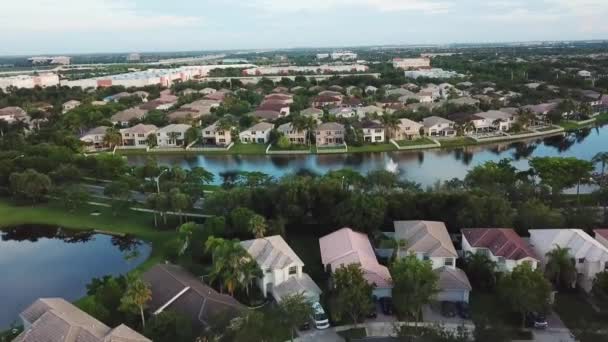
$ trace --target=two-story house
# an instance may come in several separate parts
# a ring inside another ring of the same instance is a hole
[[[186,133],[192,126],[185,124],[172,124],[161,128],[156,131],[157,139],[157,145],[160,147],[183,147],[186,143]]]
[[[608,248],[593,238],[581,229],[533,229],[529,230],[530,236],[530,242],[533,248],[540,258],[544,267],[547,263],[547,253],[555,249],[556,245],[567,249],[576,267],[577,273],[577,284],[587,292],[591,290],[593,281],[597,273],[608,270]]]
[[[495,110],[490,111],[482,112],[472,115],[471,120],[475,128],[476,132],[491,131],[506,131],[510,130],[515,122],[515,116],[509,113]]]
[[[140,120],[144,118],[148,111],[137,107],[133,107],[119,112],[113,115],[110,120],[114,125],[118,125],[123,127],[127,127],[131,121]]]
[[[83,134],[80,138],[80,141],[84,142],[89,148],[93,150],[100,149],[105,147],[104,138],[105,140],[106,131],[110,128],[106,126],[100,126],[92,129]]]
[[[395,231],[394,238],[400,242],[399,247],[397,247],[396,256],[402,258],[410,255],[414,255],[420,260],[428,261],[439,277],[438,286],[440,290],[435,299],[438,301],[465,302],[469,302],[469,295],[472,288],[466,274],[455,266],[458,255],[447,230],[446,225],[442,222],[424,221],[396,221],[394,224]]]
[[[121,129],[120,131],[122,138],[122,146],[127,147],[131,147],[144,148],[148,147],[148,135],[155,134],[158,129],[156,126],[152,125],[138,124],[138,125],[128,128]]]
[[[378,262],[373,248],[367,235],[354,231],[350,228],[343,228],[319,239],[322,262],[326,271],[332,273],[341,267],[345,267],[352,264],[359,264],[364,276],[368,283],[374,285],[373,296],[377,298],[392,297],[392,279],[388,268]]]
[[[516,233],[514,229],[484,228],[471,228],[469,229],[462,229],[462,249],[464,253],[483,254],[496,263],[499,271],[506,272],[510,272],[516,267],[526,262],[536,269],[540,260],[530,245]]]
[[[274,128],[274,124],[269,123],[265,122],[261,122],[239,133],[240,142],[244,143],[252,143],[267,144],[270,139],[270,131]]]
[[[345,131],[345,127],[339,123],[331,122],[327,122],[317,126],[316,133],[316,142],[317,146],[333,146],[342,145],[344,142]]]
[[[218,120],[216,122],[202,130],[202,137],[204,145],[227,146],[231,144],[232,142],[231,130],[227,129],[221,128]]]
[[[417,122],[413,121],[409,119],[400,119],[396,128],[392,134],[393,139],[397,141],[404,140],[414,140],[420,137],[420,131],[424,126]]]
[[[257,284],[265,296],[270,295],[278,302],[286,296],[302,293],[312,302],[318,302],[322,292],[309,275],[303,272],[304,263],[290,247],[280,235],[244,241],[240,243],[241,245],[256,262],[262,271],[264,275],[257,279]]]
[[[425,133],[427,136],[438,137],[451,137],[456,135],[455,122],[446,119],[441,117],[435,116],[431,116],[423,119],[423,124]]]
[[[289,139],[290,143],[295,144],[306,144],[307,139],[306,139],[308,131],[306,130],[298,130],[293,127],[292,123],[286,123],[279,126],[277,130]]]
[[[380,122],[373,120],[367,120],[361,123],[361,127],[363,132],[363,136],[364,142],[373,143],[383,143],[385,140],[385,127]]]

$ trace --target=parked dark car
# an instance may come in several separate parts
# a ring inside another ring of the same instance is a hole
[[[442,302],[441,305],[441,312],[444,317],[449,317],[447,318],[455,317],[457,313],[457,309],[455,304],[451,302]]]
[[[471,319],[471,313],[469,304],[465,302],[459,302],[456,304],[457,308],[458,314],[461,318],[466,319]]]
[[[548,327],[548,323],[546,319],[546,315],[544,313],[538,312],[530,312],[526,314],[526,325],[529,327],[533,327],[537,329],[545,329]]]
[[[310,323],[311,322],[307,321],[303,323],[297,328],[301,331],[305,331],[310,330]]]
[[[373,305],[370,311],[367,313],[366,318],[370,319],[374,319],[378,317],[377,316],[376,305]]]
[[[392,299],[387,297],[383,298],[382,298],[379,300],[380,304],[383,314],[388,315],[393,315],[393,308]]]

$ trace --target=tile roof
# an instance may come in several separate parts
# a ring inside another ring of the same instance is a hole
[[[520,237],[513,229],[503,228],[469,228],[467,229],[462,229],[461,232],[471,246],[477,248],[486,248],[490,250],[493,255],[502,257],[513,260],[520,260],[526,258],[531,258],[540,260],[529,244]]]
[[[608,262],[608,248],[604,246],[581,229],[531,229],[529,232],[531,236],[530,240],[537,251],[545,253],[553,249],[557,245],[565,248],[569,248],[570,255],[577,259],[585,259],[589,262],[595,262],[599,261]]]
[[[322,293],[322,291],[310,277],[307,273],[302,273],[302,277],[291,277],[287,280],[278,285],[273,287],[273,294],[276,300],[279,301],[284,297],[298,293],[303,293],[305,297],[317,299]]]
[[[338,130],[344,130],[344,126],[341,124],[334,122],[327,122],[319,125],[316,130],[318,131],[331,130],[333,131]]]
[[[301,266],[305,266],[303,262],[290,247],[281,236],[277,235],[264,238],[243,241],[240,243],[245,249],[256,261],[262,270],[269,269],[281,269],[293,264]]]
[[[366,120],[361,123],[361,127],[367,129],[384,129],[384,125],[377,121],[371,120]]]
[[[265,122],[261,122],[251,127],[244,131],[264,131],[275,128],[274,127],[274,124],[269,123]]]
[[[359,264],[364,273],[364,276],[369,283],[381,288],[391,287],[392,279],[387,267],[378,263],[374,250],[367,235],[358,232],[354,232],[351,228],[343,228],[319,239],[322,262],[325,265],[331,264],[334,272],[343,265]]]
[[[300,114],[304,116],[310,116],[323,115],[323,113],[324,113],[322,109],[314,108],[308,108],[301,111]]]
[[[438,124],[448,124],[455,123],[452,121],[441,117],[435,116],[431,116],[423,119],[423,125],[426,127],[431,127]]]
[[[191,125],[183,124],[170,124],[170,125],[157,129],[157,133],[161,133],[180,132],[184,132],[191,128],[192,127]]]
[[[471,291],[472,287],[465,272],[458,268],[444,266],[434,270],[438,274],[439,278],[438,283],[438,287],[442,290],[466,290]]]
[[[0,116],[7,116],[11,115],[17,117],[23,117],[27,116],[27,113],[22,108],[14,106],[10,107],[5,107],[0,109]]]
[[[109,127],[105,126],[100,126],[93,128],[88,131],[81,136],[94,135],[101,135],[106,133],[107,129],[109,129]]]
[[[594,232],[597,238],[598,235],[608,240],[608,229],[595,229]]]
[[[21,317],[32,325],[16,338],[14,342],[151,342],[150,340],[124,325],[112,329],[65,300],[61,298],[44,298],[36,301],[21,313]]]
[[[148,110],[143,109],[136,107],[132,108],[131,108],[118,112],[111,117],[111,121],[114,122],[127,122],[133,119],[141,119],[147,114]]]
[[[207,326],[211,318],[226,314],[234,318],[246,308],[231,296],[219,293],[196,277],[179,266],[168,264],[158,264],[143,274],[142,278],[151,285],[152,297],[148,307],[154,312],[161,312],[165,310],[172,310],[190,318],[194,326],[201,327]]]
[[[409,252],[422,253],[431,257],[459,257],[452,242],[444,222],[424,221],[394,221],[395,233],[395,238],[406,241],[405,249]]]
[[[157,130],[158,128],[154,125],[139,124],[137,125],[129,128],[121,129],[120,132],[123,133],[141,134],[145,134],[153,132]]]

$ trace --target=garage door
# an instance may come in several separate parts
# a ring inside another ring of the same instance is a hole
[[[467,302],[467,304],[469,300],[468,295],[469,295],[468,291],[460,290],[444,290],[440,292],[439,292],[437,296],[437,300],[439,301],[462,302]]]

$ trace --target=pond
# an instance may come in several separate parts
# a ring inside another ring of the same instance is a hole
[[[151,251],[151,247],[143,242],[126,237],[121,237],[85,232],[74,232],[62,230],[61,228],[35,225],[27,225],[1,230],[0,251],[0,268],[1,272],[0,285],[0,330],[7,328],[12,322],[17,321],[19,313],[39,297],[62,297],[69,301],[74,301],[86,295],[86,286],[92,278],[126,273],[147,259]]]
[[[376,153],[328,155],[295,155],[291,156],[263,155],[216,155],[212,156],[194,155],[160,155],[156,157],[160,165],[178,166],[189,168],[199,166],[204,168],[216,175],[215,184],[222,184],[221,174],[243,171],[259,171],[278,178],[290,173],[309,172],[325,175],[328,171],[349,168],[362,173],[380,169],[386,169],[398,171],[402,178],[416,182],[426,187],[438,181],[443,181],[455,178],[463,179],[471,168],[487,161],[498,161],[504,158],[513,159],[518,168],[527,168],[527,160],[532,157],[553,156],[569,156],[589,160],[598,152],[608,151],[608,125],[601,127],[589,128],[559,136],[516,142],[498,143],[486,145],[418,151],[403,151]],[[144,155],[128,156],[128,160],[131,165],[143,165],[148,157]]]

